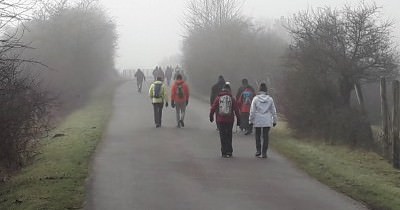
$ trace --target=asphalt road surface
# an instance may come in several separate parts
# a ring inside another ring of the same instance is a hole
[[[233,158],[227,159],[221,158],[219,137],[214,125],[208,121],[209,105],[201,101],[191,98],[185,122],[185,128],[181,129],[176,128],[175,112],[169,107],[164,110],[162,128],[155,128],[153,121],[153,110],[150,100],[147,95],[148,85],[145,86],[142,95],[137,92],[135,82],[129,82],[122,85],[115,94],[113,115],[110,121],[103,141],[99,146],[93,160],[90,179],[88,183],[88,191],[86,209],[101,210],[160,210],[164,209],[173,210],[190,210],[194,209],[203,210],[266,210],[338,210],[365,209],[364,206],[345,196],[334,191],[310,177],[295,167],[292,163],[275,152],[270,150],[268,159],[258,159],[254,157],[255,149],[255,141],[253,135],[234,134],[233,141],[234,150]],[[271,139],[272,142],[280,139]]]

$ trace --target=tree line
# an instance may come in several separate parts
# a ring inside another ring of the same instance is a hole
[[[0,29],[1,33],[0,52],[0,167],[18,169],[37,154],[36,147],[40,139],[51,127],[51,120],[56,116],[64,115],[83,104],[93,89],[100,84],[115,77],[114,60],[117,36],[114,22],[94,0],[69,1],[65,0],[51,1],[42,0],[38,1],[20,0],[12,2],[0,1]]]
[[[203,94],[208,94],[209,90],[204,84],[212,85],[216,80],[217,76],[221,74],[233,83],[240,84],[241,78],[246,78],[255,85],[261,80],[267,82],[270,94],[274,95],[280,112],[288,122],[288,126],[298,135],[319,138],[331,143],[344,143],[355,147],[380,148],[380,144],[374,139],[367,107],[363,101],[365,95],[363,87],[378,82],[381,77],[394,79],[398,76],[396,46],[392,39],[393,23],[385,19],[381,13],[380,7],[373,3],[361,2],[354,6],[345,5],[340,8],[325,7],[300,11],[290,17],[279,19],[273,24],[261,26],[251,19],[241,14],[239,1],[231,0],[191,0],[187,5],[185,22],[186,32],[183,43],[183,66],[194,79],[190,81],[195,89]],[[379,103],[379,97],[370,99]]]

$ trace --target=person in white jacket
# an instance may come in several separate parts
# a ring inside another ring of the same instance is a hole
[[[249,122],[255,127],[256,131],[255,135],[256,141],[256,157],[267,158],[267,152],[269,140],[269,131],[271,127],[275,127],[277,123],[277,117],[275,105],[273,100],[271,96],[267,95],[267,87],[265,83],[261,83],[259,88],[259,92],[253,99],[251,105],[249,118]],[[261,132],[263,137],[263,142],[261,146]]]

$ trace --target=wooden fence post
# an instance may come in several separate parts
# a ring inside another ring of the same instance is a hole
[[[391,160],[391,151],[389,134],[390,130],[389,126],[390,122],[390,117],[388,105],[387,96],[386,79],[382,76],[380,83],[381,104],[382,124],[382,132],[383,149],[384,155],[387,159]]]
[[[399,169],[400,168],[399,149],[400,138],[399,137],[399,129],[400,131],[399,124],[399,116],[400,112],[399,108],[400,102],[400,82],[396,79],[393,83],[393,110],[393,160],[393,167],[397,169]]]

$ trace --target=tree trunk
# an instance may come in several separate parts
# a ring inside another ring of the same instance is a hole
[[[393,167],[399,170],[400,166],[400,160],[399,155],[400,151],[399,150],[400,142],[400,138],[399,134],[400,130],[400,82],[396,80],[393,83],[393,107],[394,105],[393,112],[393,130],[392,128],[393,134]]]
[[[386,84],[386,80],[383,76],[381,79],[380,86],[381,104],[382,124],[382,140],[384,145],[383,146],[383,156],[389,160],[391,159],[390,144],[390,139],[389,135],[390,129],[389,124],[390,126],[390,117],[388,105],[387,96]]]

